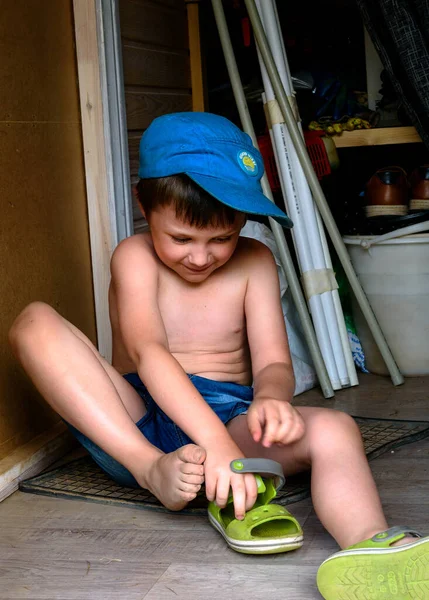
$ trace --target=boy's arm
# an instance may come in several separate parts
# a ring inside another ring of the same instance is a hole
[[[264,446],[269,447],[274,443],[281,444],[288,444],[300,438],[304,432],[303,420],[291,404],[295,387],[295,382],[281,302],[277,268],[271,252],[266,246],[258,242],[254,242],[255,249],[252,257],[245,301],[246,322],[254,382],[254,400],[248,414],[249,427],[255,441],[262,441]]]
[[[115,251],[111,264],[112,280],[116,298],[119,325],[124,345],[146,387],[157,403],[170,417],[181,428],[197,443],[204,447],[223,434],[225,429],[222,423],[205,402],[191,382],[180,365],[170,352],[165,329],[158,305],[158,271],[156,260],[144,243],[136,237],[127,239]]]
[[[226,505],[230,486],[238,488],[233,494],[237,517],[244,516],[245,507],[253,504],[256,498],[256,487],[252,478],[246,478],[246,484],[242,475],[236,476],[229,469],[229,463],[242,455],[223,423],[207,404],[191,382],[177,360],[170,353],[165,329],[158,305],[158,264],[145,241],[136,236],[123,241],[116,249],[111,262],[112,282],[116,298],[119,325],[123,341],[129,355],[136,366],[137,371],[152,397],[165,413],[197,444],[207,451],[206,470],[206,485],[219,505]]]

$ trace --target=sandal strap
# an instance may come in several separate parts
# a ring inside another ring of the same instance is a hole
[[[394,540],[402,539],[404,537],[408,534],[412,535],[419,538],[423,537],[423,534],[409,527],[405,526],[394,526],[390,528],[373,536],[371,539],[372,542],[377,543],[381,543],[390,542]]]
[[[419,532],[406,526],[395,526],[378,533],[371,538],[363,541],[347,548],[346,551],[359,549],[390,548],[394,542],[398,541],[404,538],[405,536],[410,535],[420,538],[424,536]]]
[[[256,458],[244,458],[235,460],[230,463],[230,467],[233,472],[244,474],[244,473],[267,474],[276,478],[276,491],[279,491],[283,487],[285,480],[281,464],[276,461],[270,459]]]

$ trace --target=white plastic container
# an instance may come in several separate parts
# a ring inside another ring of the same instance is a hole
[[[344,238],[353,265],[400,370],[404,376],[429,375],[429,233],[414,235],[405,235],[393,232],[380,237],[368,236],[348,236]],[[388,372],[364,318],[356,302],[353,304],[356,328],[364,350],[366,365],[369,371],[387,376]],[[396,234],[404,237],[391,239]]]

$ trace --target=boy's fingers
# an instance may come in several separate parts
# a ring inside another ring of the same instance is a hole
[[[301,419],[297,419],[292,422],[291,427],[289,434],[289,443],[297,441],[303,437],[304,431],[305,429],[303,421]]]
[[[254,505],[256,501],[257,497],[257,485],[256,480],[253,474],[245,474],[246,498],[246,503],[245,508],[246,512],[250,510]]]
[[[262,429],[258,414],[254,411],[248,412],[248,427],[251,434],[255,442],[259,442],[261,438],[262,434]]]
[[[246,487],[244,479],[241,474],[238,478],[234,477],[231,482],[234,505],[234,512],[236,519],[242,520],[244,518],[246,509]]]
[[[283,444],[287,444],[291,439],[292,430],[293,428],[292,424],[290,420],[286,421],[288,422],[283,422],[279,427],[277,434],[277,438],[276,442],[279,442]]]
[[[222,508],[226,506],[228,500],[230,489],[230,482],[228,478],[223,477],[218,479],[216,487],[215,501],[218,506]]]
[[[288,413],[284,418],[281,428],[281,433],[280,431],[281,439],[278,441],[282,441],[287,444],[292,443],[300,439],[304,432],[304,423],[302,419],[299,414],[295,411]]]
[[[216,496],[217,480],[212,477],[208,477],[206,476],[205,482],[205,486],[206,496],[209,501],[214,501]]]
[[[279,428],[279,415],[274,415],[266,419],[262,444],[265,447],[270,447],[272,443],[278,441],[277,432]]]

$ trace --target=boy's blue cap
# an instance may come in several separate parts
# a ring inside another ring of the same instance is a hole
[[[289,217],[263,194],[260,182],[264,169],[262,157],[260,153],[253,145],[250,137],[227,119],[215,114],[200,112],[180,112],[157,117],[142,136],[140,144],[140,161],[138,174],[140,178],[156,178],[179,174],[185,174],[207,192],[225,205],[243,213],[270,216],[276,219],[281,225],[290,228],[293,224]]]

